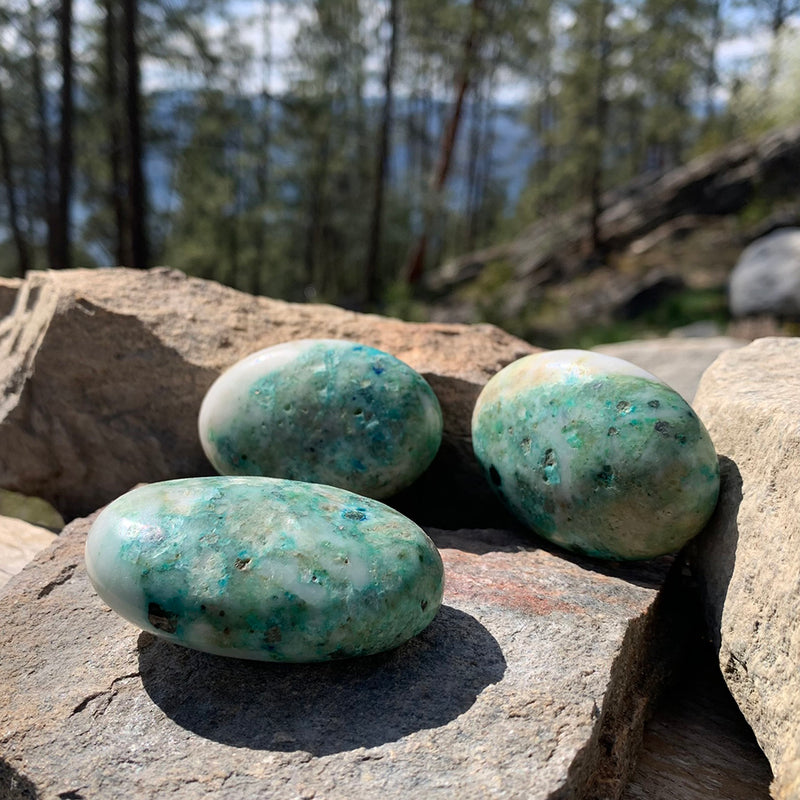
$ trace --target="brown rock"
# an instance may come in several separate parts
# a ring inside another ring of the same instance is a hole
[[[722,457],[722,485],[719,506],[706,531],[697,542],[696,565],[705,586],[710,624],[719,649],[719,660],[725,679],[771,764],[778,787],[797,786],[800,761],[795,745],[800,737],[800,584],[800,429],[797,406],[800,395],[800,338],[760,339],[744,348],[723,353],[703,376],[694,404]],[[797,797],[786,788],[782,798]]]
[[[715,336],[706,338],[664,338],[648,340],[638,340],[595,346],[593,350],[627,360],[653,373],[678,392],[687,402],[691,403],[703,373],[722,351],[744,346],[745,341],[723,336]]]
[[[18,291],[22,284],[22,280],[18,278],[6,278],[0,277],[0,319],[6,316],[12,311],[17,295]]]
[[[88,520],[77,520],[65,530],[56,546],[37,557],[6,589],[7,612],[0,630],[0,684],[5,690],[0,712],[0,796],[8,800],[28,797],[143,798],[257,797],[392,798],[607,798],[618,797],[635,753],[649,701],[662,670],[653,659],[659,592],[669,562],[616,568],[557,556],[503,531],[432,532],[444,559],[447,585],[443,610],[425,633],[393,652],[368,658],[314,665],[279,665],[231,660],[187,650],[139,631],[105,607],[90,587],[82,562]]]
[[[248,353],[289,339],[322,337],[354,339],[393,353],[423,374],[438,396],[444,413],[445,437],[439,456],[407,503],[433,498],[444,514],[449,506],[476,520],[485,505],[496,508],[472,457],[469,428],[472,405],[484,383],[505,364],[535,349],[492,326],[415,324],[318,305],[293,304],[246,295],[223,286],[162,269],[147,272],[111,269],[28,273],[16,312],[0,325],[0,486],[49,499],[68,518],[100,506],[138,483],[211,472],[196,434],[196,418],[203,395],[220,372]]]
[[[0,590],[12,576],[16,574],[40,551],[52,543],[58,537],[53,532],[16,518],[0,516]]]

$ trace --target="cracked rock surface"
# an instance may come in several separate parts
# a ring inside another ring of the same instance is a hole
[[[542,798],[618,797],[633,763],[647,709],[662,675],[655,653],[661,589],[670,564],[666,559],[644,567],[600,566],[540,549],[511,532],[492,530],[430,531],[443,555],[447,585],[443,609],[428,630],[396,651],[369,658],[319,665],[278,665],[232,660],[187,650],[141,632],[108,609],[93,592],[83,567],[83,547],[90,520],[78,520],[7,585],[3,599],[9,612],[0,632],[0,684],[8,691],[0,712],[0,794],[4,800],[133,797],[203,798],[316,797]]]

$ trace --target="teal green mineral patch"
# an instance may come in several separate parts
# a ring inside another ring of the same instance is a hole
[[[217,654],[268,661],[312,662],[370,654],[396,647],[423,630],[436,615],[443,593],[443,566],[437,550],[425,533],[407,518],[379,502],[333,487],[268,478],[223,476],[177,480],[140,487],[115,500],[96,518],[86,543],[86,569],[97,592],[110,607],[137,626],[185,646]]]
[[[559,351],[526,357],[497,374],[487,385],[478,400],[473,417],[473,447],[489,481],[501,500],[537,533],[565,548],[597,557],[616,559],[648,558],[676,550],[702,529],[715,507],[719,486],[718,460],[710,436],[694,412],[677,393],[653,376],[613,357],[579,351]]]
[[[337,340],[300,340],[279,345],[254,354],[233,366],[212,385],[203,401],[199,418],[200,440],[209,459],[220,474],[268,476],[333,485],[375,498],[387,498],[409,485],[431,464],[441,442],[442,418],[437,398],[425,380],[411,368],[388,353],[356,343]]]

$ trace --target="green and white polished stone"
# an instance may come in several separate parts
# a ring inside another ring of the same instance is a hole
[[[343,340],[297,340],[262,350],[238,362],[217,379],[206,394],[199,415],[199,436],[207,457],[220,474],[262,475],[338,486],[373,498],[384,499],[409,486],[430,465],[442,440],[442,416],[438,400],[427,382],[413,369],[395,357],[374,348]]]
[[[140,487],[118,498],[103,510],[90,529],[86,545],[86,568],[97,593],[111,608],[137,626],[182,645],[216,654],[267,661],[312,662],[370,654],[393,648],[422,631],[434,619],[443,597],[443,568],[439,553],[425,533],[406,517],[379,502],[333,487],[261,477],[208,477],[169,481]]]
[[[652,374],[618,358],[579,350],[563,350],[532,355],[514,362],[492,378],[478,398],[472,421],[473,449],[491,485],[506,505],[536,533],[569,550],[608,559],[642,559],[668,553],[679,548],[701,530],[715,508],[719,489],[718,457],[707,431],[693,410],[676,392]]]

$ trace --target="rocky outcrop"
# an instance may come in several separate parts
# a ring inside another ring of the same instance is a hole
[[[89,512],[139,483],[211,472],[197,439],[197,415],[204,393],[223,369],[255,350],[295,338],[345,338],[387,350],[423,374],[437,394],[444,414],[444,442],[433,466],[399,504],[414,507],[426,506],[477,524],[495,504],[472,458],[469,427],[472,405],[484,383],[504,365],[536,349],[492,326],[417,324],[345,311],[331,306],[294,304],[251,296],[164,268],[148,272],[115,269],[29,272],[14,314],[0,323],[0,486],[48,499],[68,518]],[[435,497],[440,503],[422,503]]]
[[[576,798],[617,798],[634,761],[647,709],[665,668],[657,632],[668,602],[659,594],[669,563],[624,567],[593,564],[551,553],[514,534],[495,530],[430,531],[444,558],[446,582],[444,606],[428,630],[395,651],[374,657],[314,665],[276,665],[238,661],[187,650],[143,633],[107,609],[91,588],[82,561],[88,520],[77,520],[5,588],[6,614],[0,630],[0,683],[5,689],[0,711],[0,795],[6,800],[67,797],[118,798],[121,786],[127,796],[146,798],[258,797],[391,798]]]
[[[662,175],[646,176],[602,196],[603,211],[598,221],[600,245],[605,252],[620,252],[630,247],[637,249],[640,242],[681,225],[682,235],[705,224],[707,219],[735,214],[743,209],[757,194],[762,197],[797,197],[795,176],[800,168],[800,124],[767,133],[757,141],[737,141],[713,153],[701,155],[686,164]],[[444,294],[476,277],[489,262],[506,262],[512,269],[513,294],[530,296],[543,284],[572,278],[586,267],[586,244],[590,239],[589,207],[579,208],[536,222],[513,240],[476,252],[460,256],[429,276],[427,285],[434,294]]]
[[[668,384],[691,404],[703,373],[723,351],[744,346],[747,342],[723,335],[704,338],[664,338],[648,340],[638,340],[595,346],[593,350],[627,360],[651,372]]]
[[[722,460],[722,486],[718,510],[696,544],[695,565],[704,587],[711,632],[719,650],[719,662],[728,685],[770,761],[775,775],[774,797],[797,798],[800,760],[796,745],[800,737],[800,600],[800,430],[796,404],[800,393],[800,338],[758,340],[744,348],[723,353],[703,376],[695,400],[695,408],[707,426]]]
[[[775,231],[755,241],[743,251],[730,277],[729,290],[729,302],[731,313],[735,316],[757,315],[764,314],[780,317],[800,317],[800,228],[788,228]]]
[[[57,537],[55,533],[17,518],[0,516],[0,589],[15,575],[23,569],[39,551],[51,544]]]

